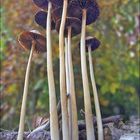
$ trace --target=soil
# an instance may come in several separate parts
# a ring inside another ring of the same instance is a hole
[[[129,121],[125,122],[124,121],[121,116],[113,116],[103,119],[104,135],[104,139],[107,140],[140,140],[140,118],[132,117]],[[51,140],[50,137],[50,132],[45,130],[41,130],[29,136],[30,132],[25,132],[24,135],[24,140]],[[13,131],[6,131],[4,130],[0,132],[0,140],[16,140],[17,136],[17,132]],[[86,140],[86,131],[85,122],[82,120],[78,122],[79,132],[79,140]],[[95,127],[96,135],[97,136],[96,120],[94,117],[93,122]],[[27,137],[28,135],[28,139]],[[97,140],[97,138],[95,139]]]

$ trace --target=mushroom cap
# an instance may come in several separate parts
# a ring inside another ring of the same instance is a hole
[[[55,8],[62,7],[63,7],[63,1],[65,0],[50,0],[54,6]],[[76,1],[78,0],[68,0],[68,6],[71,2]]]
[[[45,30],[46,28],[47,14],[48,13],[44,11],[40,11],[36,13],[35,16],[35,22],[39,25],[43,27]],[[52,19],[51,21],[51,29],[54,30],[55,28],[55,23]]]
[[[97,49],[100,45],[100,41],[96,38],[91,36],[87,36],[89,37],[86,37],[86,52],[88,52],[88,47],[91,47],[91,51],[93,51]]]
[[[56,8],[58,7],[62,7],[63,5],[63,0],[51,0],[51,1]]]
[[[62,7],[59,7],[57,8],[52,11],[52,15],[55,21],[57,21],[62,17],[62,13],[63,9]]]
[[[67,7],[67,17],[76,17],[77,18],[81,16],[82,12],[80,12],[81,8],[71,5]],[[55,21],[59,20],[60,18],[61,20],[62,15],[63,7],[57,7],[59,8],[55,8],[52,12],[52,15]]]
[[[48,4],[49,0],[33,0],[33,1],[37,7],[38,6],[40,8],[45,10],[48,9]]]
[[[22,47],[23,48],[26,50],[31,50],[33,40],[34,42],[35,40],[35,47],[34,51],[38,53],[40,52],[44,53],[42,52],[46,52],[46,38],[39,33],[39,32],[35,30],[30,30],[32,31],[25,31],[20,34],[18,38],[18,40],[20,44]]]
[[[68,33],[68,27],[71,27],[71,36],[74,36],[80,33],[81,31],[81,20],[77,18],[71,17],[67,17],[66,20],[64,34],[65,38],[66,37]],[[61,21],[61,19],[59,19],[56,23],[56,30],[59,32]]]
[[[86,26],[87,25],[88,25],[96,21],[99,16],[100,12],[99,7],[96,1],[94,0],[79,0],[77,1],[75,0],[71,2],[69,6],[72,7],[76,7],[81,9],[79,10],[77,10],[73,12],[74,15],[81,20],[82,20],[82,10],[84,10],[84,8],[87,12]],[[72,9],[71,7],[70,9]]]

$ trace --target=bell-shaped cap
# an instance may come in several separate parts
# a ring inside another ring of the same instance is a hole
[[[89,37],[86,37],[86,50],[88,53],[88,47],[91,47],[91,51],[93,51],[97,49],[100,45],[100,41],[96,38],[91,36],[87,36]]]
[[[53,20],[54,18],[55,22],[59,20],[62,16],[62,11],[63,11],[62,7],[59,7],[55,9],[52,11]]]
[[[48,4],[49,0],[33,0],[33,1],[37,7],[38,6],[40,8],[45,10],[48,9]]]
[[[80,33],[81,31],[81,20],[80,20],[77,18],[71,17],[67,17],[66,20],[64,34],[66,37],[68,33],[68,27],[71,27],[71,36],[74,36]],[[56,23],[56,30],[59,32],[61,21],[61,19],[59,19]]]
[[[86,26],[87,25],[88,25],[96,21],[99,16],[100,12],[99,7],[96,1],[94,0],[75,0],[71,2],[69,6],[70,7],[74,7],[69,9],[74,9],[72,8],[76,7],[81,9],[76,11],[76,13],[74,10],[73,14],[76,15],[74,16],[80,19],[81,21],[82,19],[82,10],[84,10],[84,8],[87,12]]]
[[[63,7],[63,0],[51,0],[52,4],[57,8],[59,7]]]
[[[45,29],[46,29],[47,13],[48,12],[42,11],[40,11],[36,13],[35,16],[35,22],[39,25]],[[55,23],[52,19],[51,22],[51,27],[53,31],[55,28]]]
[[[82,12],[80,12],[81,8],[74,6],[70,5],[72,6],[68,6],[67,9],[67,17],[76,17],[77,18],[82,16]],[[52,15],[55,21],[56,21],[62,18],[62,15],[63,7],[59,7],[57,8],[52,11]]]
[[[61,7],[62,9],[63,5],[64,0],[50,0],[54,6],[56,8]],[[78,0],[68,0],[68,6],[71,2],[76,1]]]
[[[20,34],[18,38],[18,40],[21,46],[26,50],[31,50],[32,44],[34,41],[35,43],[35,47],[34,51],[38,53],[40,52],[44,53],[42,52],[46,52],[46,38],[39,33],[39,32],[35,30],[30,30],[32,31],[25,31]]]

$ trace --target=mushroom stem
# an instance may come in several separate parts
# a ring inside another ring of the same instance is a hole
[[[63,9],[61,22],[60,26],[59,35],[59,48],[60,52],[59,50],[60,64],[60,97],[61,101],[62,115],[62,128],[63,136],[63,140],[69,140],[69,135],[68,120],[67,102],[66,99],[67,99],[66,96],[65,78],[65,66],[64,57],[65,59],[64,54],[64,31],[66,19],[67,9],[68,4],[68,0],[64,0],[63,3]]]
[[[91,51],[91,47],[89,45],[88,50],[89,61],[90,71],[90,76],[92,84],[94,99],[95,104],[95,108],[97,120],[98,135],[98,140],[103,140],[104,139],[103,136],[103,128],[101,114],[99,102],[97,90],[96,86],[94,73],[92,59]]]
[[[46,29],[47,41],[47,69],[48,79],[49,91],[49,95],[50,111],[50,125],[51,139],[54,140],[59,140],[59,135],[58,118],[57,110],[56,99],[56,95],[54,79],[53,69],[52,58],[52,53],[51,36],[51,10],[52,6],[51,2],[49,2],[48,7],[47,26],[46,24],[47,30]]]
[[[65,62],[66,76],[66,91],[68,92],[66,92],[69,96],[70,92],[70,80],[68,79],[70,79],[69,75],[69,71],[68,60],[68,40],[69,39],[65,38]]]
[[[33,40],[32,44],[30,54],[28,61],[27,68],[26,67],[25,81],[23,94],[22,103],[20,115],[20,120],[18,133],[17,140],[23,140],[24,126],[25,121],[26,107],[27,97],[28,93],[29,79],[31,64],[31,59],[32,61],[33,52],[35,47],[35,43]]]
[[[71,140],[72,133],[71,135],[72,132],[71,130],[72,126],[72,122],[71,124],[72,120],[72,115],[71,100],[71,96],[70,92],[71,94],[70,89],[70,73],[69,68],[68,53],[68,40],[69,39],[65,38],[65,62],[66,76],[66,91],[68,98],[67,102],[68,100],[67,104],[68,102],[68,115],[69,129],[70,140]]]
[[[68,61],[69,69],[70,85],[70,102],[71,100],[70,105],[71,107],[70,114],[69,114],[71,117],[69,124],[70,126],[69,125],[70,132],[70,136],[71,140],[78,140],[78,128],[77,113],[76,101],[75,92],[75,87],[74,78],[73,65],[72,61],[71,46],[71,27],[72,26],[68,27],[68,52],[67,50],[68,56]]]
[[[68,72],[69,74],[68,63],[68,57],[67,53],[68,49],[68,41],[66,37],[65,40],[65,62],[66,76],[66,90],[68,95],[70,91],[69,84],[69,75]]]
[[[85,112],[86,126],[87,136],[87,140],[95,140],[95,137],[93,123],[92,110],[90,96],[89,86],[88,77],[87,71],[86,56],[85,38],[86,24],[86,11],[84,8],[82,16],[82,24],[81,39],[81,43],[80,43],[81,45],[80,50],[81,48],[81,62],[82,78],[83,83],[84,95],[84,100]]]

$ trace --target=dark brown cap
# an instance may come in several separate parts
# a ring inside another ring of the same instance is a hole
[[[82,13],[81,8],[80,8],[76,6],[71,5],[67,7],[67,17],[76,17],[77,18],[82,16]],[[59,7],[55,9],[53,9],[52,14],[53,17],[56,22],[58,20],[61,19],[62,15],[63,7]]]
[[[62,7],[63,7],[63,1],[65,0],[50,0],[54,6],[55,8]],[[68,6],[71,2],[76,1],[78,0],[68,0]]]
[[[35,22],[39,25],[45,29],[46,29],[47,13],[48,12],[42,11],[40,11],[36,13],[35,16]],[[55,28],[55,23],[52,19],[51,22],[51,27],[53,31]]]
[[[97,49],[100,45],[100,41],[96,38],[91,36],[87,36],[89,37],[86,37],[86,51],[88,51],[88,47],[91,47],[91,51],[93,51]]]
[[[46,9],[44,10],[48,9],[48,1],[50,0],[33,0],[33,1],[35,4],[36,5],[40,8],[42,9]]]
[[[52,2],[54,6],[58,8],[59,7],[63,7],[63,0],[51,0],[51,2]]]
[[[72,34],[70,35],[74,36],[80,33],[81,31],[81,20],[77,18],[71,17],[67,17],[66,20],[64,34],[66,37],[68,33],[68,27],[71,27],[71,32]],[[59,19],[56,23],[56,29],[59,33],[60,23],[61,25],[61,19]]]
[[[89,36],[85,38],[87,39],[85,41],[86,45],[86,52],[88,52],[88,49],[90,46],[91,50],[92,51],[93,51],[97,49],[100,45],[100,41],[95,37]],[[79,42],[79,46],[80,48],[80,44]]]
[[[35,49],[34,51],[38,53],[40,52],[44,53],[42,52],[46,52],[46,38],[39,33],[39,32],[35,30],[30,30],[32,31],[27,31],[23,32],[19,35],[18,40],[20,44],[23,48],[27,50],[31,50],[32,44],[34,41],[35,45]]]
[[[59,7],[57,8],[52,11],[52,15],[55,22],[59,20],[62,16],[62,14],[63,8],[61,7]]]
[[[98,4],[97,4],[96,0],[75,0],[71,2],[69,6],[70,7],[76,7],[81,9],[76,11],[78,12],[73,12],[74,15],[81,20],[82,20],[82,11],[84,8],[87,12],[87,16],[86,25],[88,25],[96,21],[99,16],[100,13]],[[74,8],[69,8],[72,9]]]

